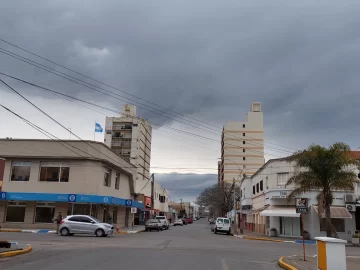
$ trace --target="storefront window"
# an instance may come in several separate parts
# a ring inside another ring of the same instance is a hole
[[[38,202],[36,206],[35,223],[53,223],[52,219],[55,217],[55,203],[52,203]]]
[[[12,170],[11,181],[29,181],[30,174],[31,168],[31,162],[13,162],[12,165]]]
[[[69,180],[69,172],[70,170],[69,165],[58,163],[43,163],[41,164],[40,177],[40,181],[55,182],[68,182]]]
[[[118,208],[119,207],[115,206],[113,208],[113,220],[112,220],[115,225],[117,222],[117,218]]]
[[[333,218],[332,217],[331,222],[334,227],[337,233],[338,232],[345,232],[345,220],[343,219],[337,218]],[[320,224],[320,231],[326,231],[326,219],[324,218],[322,218]]]
[[[280,234],[284,235],[293,236],[300,236],[300,218],[296,217],[280,217]]]
[[[76,204],[69,204],[68,209],[68,215],[90,215],[91,204],[78,204],[74,203]]]
[[[7,205],[6,214],[6,222],[24,222],[26,207],[26,202],[17,202],[9,201]]]
[[[98,209],[97,204],[92,204],[91,207],[91,211],[90,215],[93,217],[97,218]]]

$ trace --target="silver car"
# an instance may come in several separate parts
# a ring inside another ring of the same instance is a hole
[[[114,227],[110,224],[104,223],[91,216],[85,215],[70,215],[63,219],[60,224],[59,231],[62,236],[71,236],[75,234],[90,234],[95,235],[99,237],[103,236],[107,236],[113,234]]]

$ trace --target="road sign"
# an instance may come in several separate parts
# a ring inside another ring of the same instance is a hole
[[[126,206],[132,206],[132,201],[133,200],[129,199],[127,200],[126,200],[125,204],[126,202]]]
[[[296,213],[304,214],[308,213],[308,199],[306,198],[297,198],[296,201]]]
[[[131,213],[137,213],[137,208],[136,207],[132,207],[131,209]]]

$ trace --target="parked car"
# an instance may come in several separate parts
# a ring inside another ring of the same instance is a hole
[[[162,222],[158,219],[148,219],[150,220],[146,221],[145,226],[145,231],[150,231],[155,230],[160,231],[160,230],[162,231],[163,230],[163,226]]]
[[[167,216],[156,216],[155,218],[161,221],[162,225],[163,225],[163,229],[169,229],[170,225],[170,224],[167,218],[165,217]]]
[[[180,219],[178,219],[174,221],[173,226],[180,226],[178,225],[183,226],[183,221]]]
[[[183,225],[187,225],[188,223],[187,224],[187,219],[185,218],[180,219],[182,220],[183,224]]]
[[[194,221],[190,218],[186,218],[186,222],[189,224],[192,224],[193,222]]]
[[[214,233],[217,234],[217,232],[224,232],[228,234],[229,236],[231,233],[231,225],[230,220],[229,218],[225,218],[219,217],[218,219],[217,217],[214,227]]]
[[[71,236],[75,234],[93,234],[99,237],[103,236],[107,236],[113,234],[114,227],[110,224],[102,222],[91,216],[85,215],[69,215],[60,221],[59,231],[62,236]]]

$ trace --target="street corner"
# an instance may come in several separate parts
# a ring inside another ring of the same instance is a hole
[[[19,255],[28,253],[32,251],[32,247],[31,245],[27,245],[25,248],[12,250],[8,251],[1,251],[0,249],[0,258],[4,258],[11,257]]]
[[[278,261],[279,266],[283,269],[292,270],[296,270],[298,269],[294,266],[285,261],[286,256],[283,256],[279,258]]]
[[[145,232],[145,229],[141,230],[135,231],[122,231],[114,232],[115,235],[123,235],[134,234],[138,233]]]
[[[39,234],[50,233],[55,234],[56,232],[55,230],[39,229],[36,230],[32,229],[0,229],[0,232],[15,233],[41,233]]]

